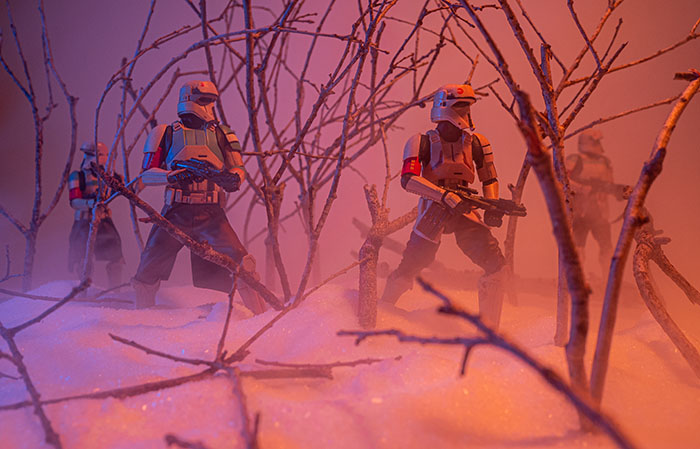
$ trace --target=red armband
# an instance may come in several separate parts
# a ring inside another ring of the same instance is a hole
[[[418,157],[411,157],[404,160],[403,166],[401,174],[402,176],[409,173],[416,175],[420,175],[421,171],[421,167],[418,161]]]
[[[69,200],[78,199],[82,198],[82,193],[79,187],[75,188],[73,188],[69,190]]]
[[[144,171],[153,168],[160,168],[163,161],[162,158],[163,153],[163,149],[160,145],[155,152],[151,153],[145,153],[142,168]]]

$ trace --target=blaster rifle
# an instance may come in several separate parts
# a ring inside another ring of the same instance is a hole
[[[193,158],[183,161],[176,161],[172,162],[171,167],[174,171],[184,169],[193,175],[195,181],[200,182],[206,179],[216,183],[228,192],[237,191],[240,187],[241,180],[239,175],[224,169],[216,169],[210,162]]]
[[[462,199],[463,203],[456,208],[458,213],[463,213],[469,208],[477,208],[486,211],[493,211],[504,215],[524,217],[528,214],[524,205],[513,202],[515,201],[499,198],[497,199],[487,198],[477,195],[474,189],[457,187],[459,188],[446,188],[446,190],[456,194]]]
[[[445,188],[446,191],[451,192],[459,196],[463,200],[456,207],[452,209],[438,202],[434,202],[423,214],[416,225],[416,230],[420,232],[427,239],[435,241],[443,230],[447,221],[454,215],[461,215],[469,211],[473,208],[478,208],[490,213],[497,217],[495,221],[491,221],[486,218],[488,214],[484,213],[484,221],[487,226],[500,226],[502,222],[502,215],[511,215],[523,217],[527,215],[525,206],[506,199],[492,199],[477,195],[477,191],[467,187],[457,188]]]
[[[624,184],[620,184],[597,179],[585,178],[581,178],[577,179],[573,178],[571,180],[576,183],[589,187],[593,193],[601,192],[614,196],[620,200],[626,199],[625,196],[628,197],[632,190],[632,186]]]

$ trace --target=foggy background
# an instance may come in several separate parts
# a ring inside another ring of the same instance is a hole
[[[78,98],[78,143],[93,139],[95,111],[108,79],[119,69],[121,58],[132,56],[148,10],[148,2],[132,0],[92,0],[48,1],[45,5],[54,61],[70,92]],[[664,248],[671,261],[696,287],[700,286],[700,232],[700,98],[695,99],[682,117],[671,140],[663,171],[653,186],[646,203],[658,227],[674,240]],[[570,130],[596,119],[677,95],[686,87],[687,81],[673,81],[674,73],[700,67],[700,38],[651,62],[606,76]],[[28,103],[4,70],[0,72],[0,152],[0,203],[24,224],[29,221],[34,190],[34,130]],[[617,42],[630,42],[614,65],[632,61],[678,41],[687,35],[700,14],[700,3],[696,0],[627,0],[611,21],[599,42],[608,42],[618,16],[624,19]],[[347,170],[342,173],[339,194],[321,238],[320,275],[325,278],[353,261],[351,251],[358,251],[363,240],[350,221],[353,216],[370,223],[362,186],[367,182],[382,186],[385,169],[380,144],[354,165],[363,175]],[[666,105],[600,126],[606,155],[613,161],[616,182],[634,184],[672,105]],[[531,172],[523,199],[529,215],[518,223],[515,269],[521,277],[556,277],[556,249],[550,223],[536,177]],[[511,198],[506,185],[515,182],[525,154],[525,146],[517,127],[492,96],[480,99],[472,108],[476,131],[488,137],[494,150],[502,197]],[[58,207],[39,230],[34,285],[70,277],[66,267],[68,238],[74,215],[65,192]],[[560,58],[567,64],[584,44],[570,17],[564,0],[523,1],[526,8]],[[43,207],[50,200],[65,162],[70,142],[70,125],[65,100],[56,89],[55,97],[59,105],[45,131],[44,176],[45,181]],[[41,59],[40,25],[34,1],[10,1],[19,34],[43,106],[46,98]],[[542,95],[501,11],[489,10],[481,16],[498,41],[517,79],[534,100]],[[393,174],[400,169],[404,142],[413,134],[430,129],[429,106],[408,111],[388,135]],[[199,21],[185,1],[159,1],[145,43],[187,24]],[[285,222],[279,239],[294,288],[306,259],[306,237],[297,218]],[[121,235],[126,262],[125,278],[134,274],[140,256],[131,228],[127,201],[120,197],[111,204],[114,221]],[[471,68],[461,56],[450,58],[448,53],[428,81],[428,92],[446,83],[462,83]],[[186,50],[181,40],[174,45],[165,45],[138,64],[133,86],[141,86],[173,56]],[[0,217],[0,245],[10,247],[13,273],[21,272],[24,254],[24,238],[4,217]],[[121,94],[117,87],[108,96],[100,116],[99,139],[111,146]],[[673,314],[683,328],[696,323],[700,316],[665,278],[657,276],[667,299],[679,297],[671,306],[682,313]],[[233,91],[222,97],[230,127],[241,137],[247,129],[247,112]],[[477,269],[456,247],[453,236],[446,235],[437,259],[455,269]],[[607,5],[605,0],[575,2],[581,21],[589,35]],[[417,197],[402,190],[397,178],[389,192],[392,219],[416,205]],[[3,34],[2,53],[16,72],[21,73],[5,10],[0,18]],[[189,255],[183,250],[168,285],[190,284]],[[176,120],[177,94],[182,78],[156,117],[160,124]],[[335,13],[331,20],[340,35],[349,32],[347,17],[354,17],[355,2],[346,2],[347,14]],[[193,53],[178,65],[183,70],[206,70],[204,52]],[[472,82],[477,87],[497,78],[483,57]],[[585,271],[599,276],[596,244],[589,235]],[[265,254],[262,238],[247,246],[262,272]],[[158,210],[162,204],[162,188],[148,188],[141,196]],[[393,15],[404,11],[415,21],[416,2],[399,1]],[[227,215],[242,239],[244,211]],[[143,138],[131,158],[131,174],[138,173]],[[394,268],[400,257],[383,249],[380,258]],[[263,208],[259,208],[251,230],[266,226]],[[216,16],[226,2],[209,1],[210,18]],[[297,193],[288,190],[282,215],[291,209]],[[98,264],[94,273],[98,285],[105,285],[103,265]],[[611,217],[618,217],[624,204],[611,199]],[[405,243],[410,232],[410,225],[391,237]],[[356,284],[356,270],[344,276],[349,285]],[[567,140],[567,155],[576,151],[576,140]],[[580,73],[589,73],[592,61],[588,56]],[[503,227],[493,232],[503,243],[506,219]],[[613,245],[617,240],[620,222],[613,225]],[[139,116],[128,128],[133,132],[142,122]],[[322,205],[328,192],[327,187],[317,195]],[[265,1],[254,4],[278,7],[278,2]],[[77,169],[83,154],[78,151],[73,165]],[[149,110],[159,93],[154,93],[146,104]],[[245,164],[255,170],[255,159],[248,157]],[[142,225],[142,236],[146,237],[151,225]],[[290,109],[296,94],[292,89],[289,94]],[[627,282],[633,282],[629,260]],[[333,44],[321,47],[322,51],[333,51]],[[319,1],[318,13],[324,10],[325,2]],[[554,67],[555,82],[562,72]],[[602,297],[602,291],[594,291],[594,299]]]

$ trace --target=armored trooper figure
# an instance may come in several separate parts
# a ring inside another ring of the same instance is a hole
[[[94,142],[85,142],[80,149],[83,153],[83,159],[79,171],[73,171],[69,176],[68,184],[70,205],[75,211],[75,219],[69,236],[69,254],[68,267],[70,272],[79,273],[84,259],[92,214],[92,208],[95,204],[98,188],[98,179],[91,167],[92,161],[104,167],[108,154],[108,149],[102,142],[98,142],[96,149]],[[106,271],[110,288],[120,285],[124,261],[121,246],[121,240],[111,218],[111,212],[107,209],[109,216],[100,223],[97,232],[94,251],[95,258],[99,261],[106,261]],[[119,174],[115,174],[116,178],[120,178]]]
[[[587,237],[590,232],[598,244],[601,271],[604,277],[607,273],[613,250],[611,236],[608,198],[612,196],[619,200],[623,200],[625,192],[631,187],[613,183],[613,172],[610,160],[606,157],[601,143],[602,135],[598,130],[590,130],[582,133],[578,140],[578,153],[569,155],[566,160],[566,165],[574,195],[572,225],[575,243],[579,249],[579,253],[583,258]]]
[[[483,222],[477,212],[464,207],[462,200],[455,190],[470,191],[469,185],[478,177],[481,182],[484,198],[497,199],[499,186],[490,144],[483,135],[468,132],[473,129],[469,107],[475,102],[475,94],[471,86],[449,84],[440,88],[435,95],[430,117],[437,126],[425,134],[417,134],[411,137],[405,145],[401,181],[402,187],[409,192],[419,196],[419,214],[398,268],[389,275],[382,300],[393,304],[411,287],[415,276],[433,261],[439,246],[442,234],[453,233],[460,250],[485,271],[479,282],[479,308],[482,319],[493,328],[497,328],[500,318],[503,294],[503,269],[505,262],[498,243],[487,226],[501,226],[503,214],[497,211],[486,211]]]
[[[245,249],[229,223],[222,207],[225,201],[225,193],[238,190],[245,177],[240,144],[232,130],[216,122],[213,108],[219,94],[214,84],[208,81],[189,81],[180,90],[177,112],[180,120],[170,125],[159,125],[150,132],[145,146],[141,180],[145,186],[165,185],[165,203],[162,214],[176,226],[195,239],[207,241],[214,249],[231,257],[245,270],[259,278],[255,271],[255,260]],[[151,230],[132,284],[136,292],[137,307],[148,307],[155,305],[155,295],[161,281],[169,278],[177,254],[183,245],[155,224]],[[227,291],[233,286],[229,271],[191,253],[193,284],[198,287]],[[265,311],[266,305],[256,292],[240,280],[237,287],[245,305],[256,314]],[[188,168],[178,168],[178,164],[193,165],[207,173]]]

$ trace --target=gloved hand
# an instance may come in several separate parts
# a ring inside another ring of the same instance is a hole
[[[239,190],[241,183],[240,177],[237,173],[233,173],[226,171],[222,171],[211,178],[211,180],[223,188],[226,192],[231,192]]]
[[[452,192],[445,192],[442,199],[442,202],[451,209],[455,208],[462,203],[463,200],[456,194]]]
[[[486,210],[484,214],[484,222],[487,226],[494,227],[498,227],[502,226],[504,213],[496,210]]]
[[[629,185],[624,185],[619,188],[618,188],[615,196],[617,200],[621,201],[629,199],[633,190],[633,187]]]
[[[168,173],[167,177],[167,181],[171,184],[175,184],[179,186],[185,186],[190,184],[195,181],[195,176],[189,171],[185,169],[181,169],[177,170],[174,170]]]

